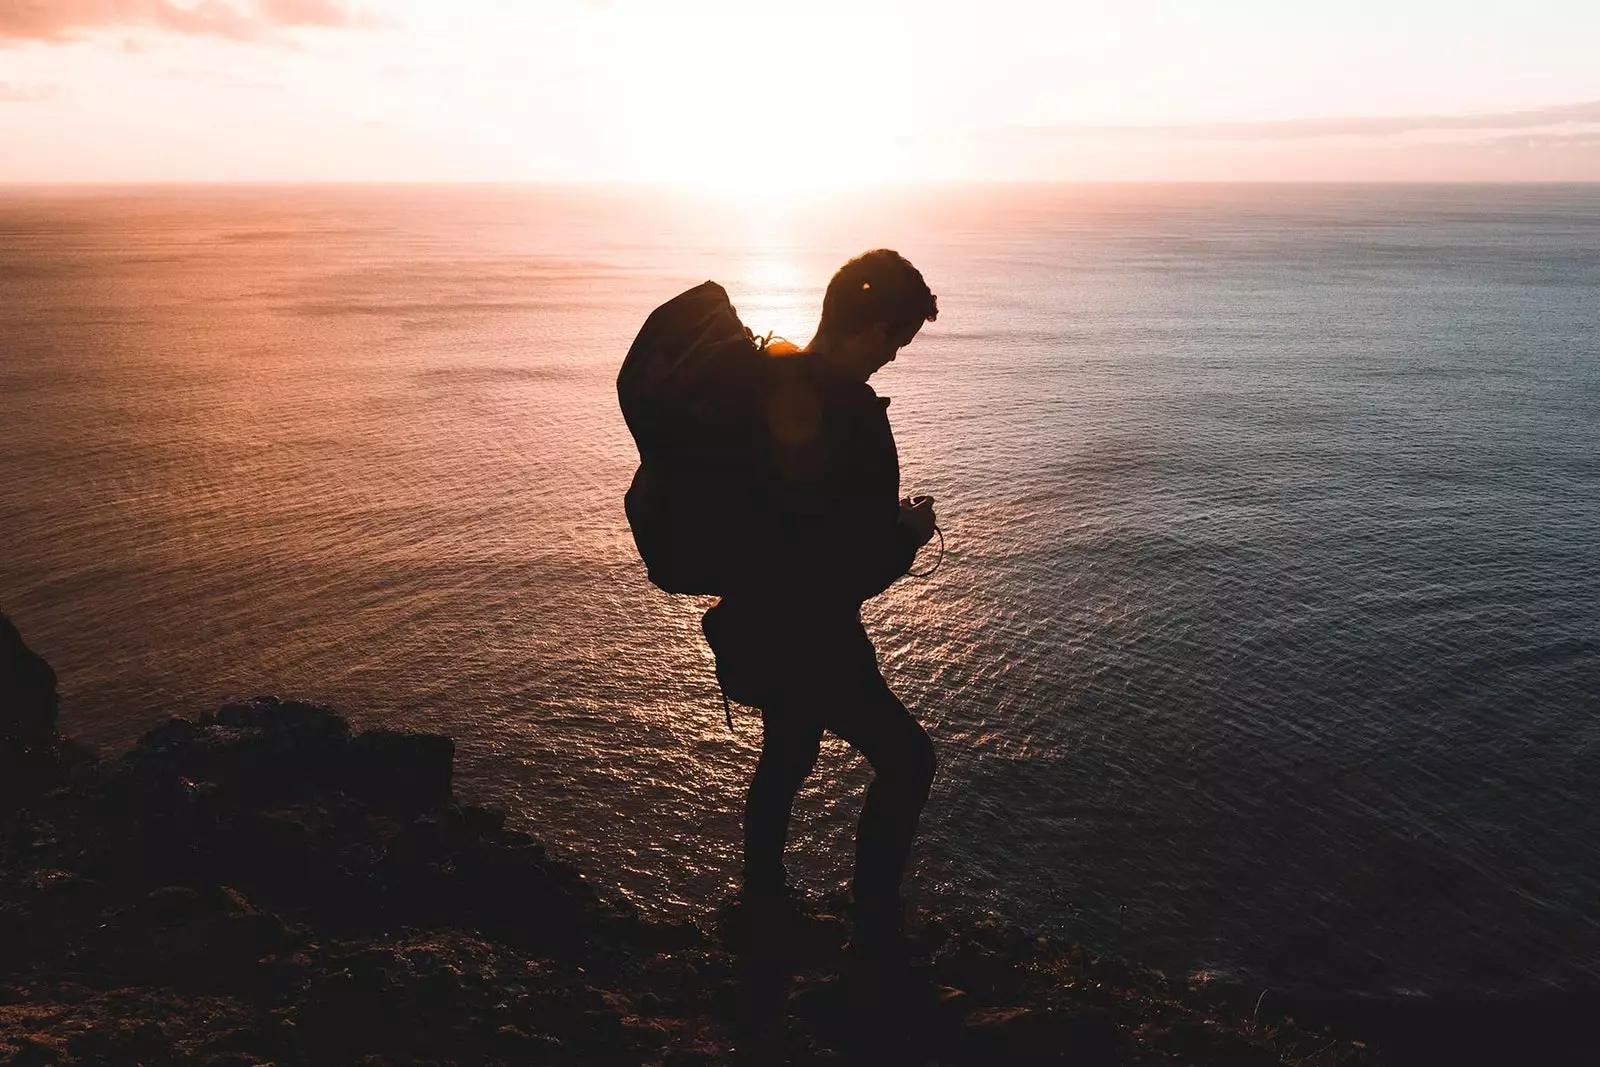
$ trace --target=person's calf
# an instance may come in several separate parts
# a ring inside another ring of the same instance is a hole
[[[937,756],[930,736],[924,731],[919,729],[916,741],[912,744],[903,773],[906,780],[906,788],[925,801],[937,772]]]

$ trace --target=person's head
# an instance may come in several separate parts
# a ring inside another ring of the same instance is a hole
[[[827,287],[817,334],[810,347],[863,381],[895,357],[896,352],[914,338],[923,323],[937,319],[937,301],[918,270],[895,250],[877,249],[853,258],[838,270]]]

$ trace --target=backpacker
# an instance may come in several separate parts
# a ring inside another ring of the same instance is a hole
[[[764,344],[741,322],[723,287],[709,280],[663,304],[648,317],[625,358],[616,383],[622,412],[639,449],[641,464],[625,497],[625,511],[650,581],[669,593],[724,594],[755,562],[762,473],[766,465],[765,399],[772,375]]]

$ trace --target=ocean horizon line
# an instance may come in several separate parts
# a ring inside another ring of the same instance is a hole
[[[1205,188],[1230,187],[1353,188],[1397,187],[1418,188],[1484,188],[1507,187],[1586,188],[1600,186],[1600,180],[1542,179],[1492,180],[1460,179],[1294,179],[1272,178],[1199,179],[1020,179],[984,178],[875,181],[822,186],[812,189],[778,188],[775,193],[802,199],[820,195],[900,189],[1077,188],[1182,187]],[[714,186],[682,182],[611,179],[581,180],[525,179],[448,179],[291,178],[287,179],[146,179],[112,180],[74,179],[43,181],[0,179],[0,190],[97,189],[172,189],[371,188],[375,187],[416,188],[597,189],[667,191],[762,198],[763,193],[744,194]]]

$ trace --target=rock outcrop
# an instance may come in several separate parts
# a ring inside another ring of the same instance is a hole
[[[16,627],[6,615],[0,613],[0,743],[22,744],[43,742],[56,735],[59,704],[56,674],[46,661],[26,645]]]
[[[58,731],[59,700],[56,673],[43,658],[27,646],[10,618],[0,613],[0,817],[14,810],[18,805],[66,782],[75,770],[94,761],[88,749],[62,738]]]
[[[1256,995],[1208,996],[1078,949],[981,919],[921,914],[912,925],[909,961],[860,958],[848,951],[836,901],[814,901],[796,928],[753,951],[736,907],[726,906],[695,923],[658,923],[602,892],[495,811],[452,801],[450,739],[377,730],[353,736],[346,721],[326,708],[266,697],[157,727],[119,759],[93,760],[56,734],[54,676],[5,625],[5,692],[16,694],[0,744],[10,802],[0,813],[0,1064],[125,1065],[654,1065],[833,1063],[973,1065],[1202,1063],[1209,1064],[1338,1064],[1376,1061],[1361,1044],[1260,1012]]]

